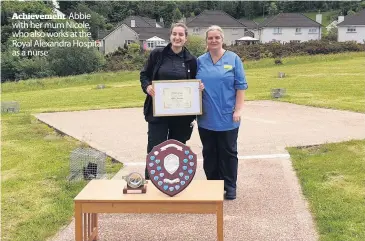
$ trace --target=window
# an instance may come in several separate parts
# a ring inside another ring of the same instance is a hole
[[[354,26],[350,26],[347,28],[347,32],[356,32],[356,27]]]
[[[234,29],[236,28],[232,29],[232,35],[237,35],[238,33],[238,29]]]
[[[290,40],[290,43],[300,43],[300,40]]]
[[[274,28],[274,34],[281,34],[282,32],[282,28]]]
[[[147,42],[147,47],[150,48],[154,48],[154,42],[150,41]]]
[[[295,33],[296,34],[301,34],[301,28],[296,28]]]
[[[317,28],[310,28],[309,30],[309,34],[313,34],[317,33]]]
[[[135,42],[134,40],[125,40],[125,43],[128,45]]]
[[[198,27],[194,27],[193,30],[194,35],[195,34],[199,34],[200,30]]]

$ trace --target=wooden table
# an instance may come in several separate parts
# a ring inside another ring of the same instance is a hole
[[[126,184],[125,180],[91,180],[88,184],[74,199],[75,205],[75,237],[76,241],[97,240],[98,236],[98,213],[185,213],[208,214],[213,213],[217,215],[217,235],[218,241],[223,241],[223,209],[224,187],[223,181],[203,180],[193,180],[187,188],[172,198],[159,191],[151,182],[148,183],[147,194],[123,194],[123,189]]]

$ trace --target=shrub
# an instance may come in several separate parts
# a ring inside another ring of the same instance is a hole
[[[361,44],[354,42],[340,42],[329,40],[325,37],[322,41],[315,40],[299,43],[288,43],[284,44],[276,43],[272,43],[258,44],[248,45],[228,46],[227,49],[232,51],[239,55],[242,58],[256,60],[263,58],[279,58],[291,56],[302,55],[307,55],[326,54],[346,52],[355,52],[364,51],[365,47],[365,44]]]
[[[104,56],[95,48],[71,47],[66,50],[61,47],[55,47],[50,50],[48,58],[50,63],[51,69],[59,76],[75,75],[79,74],[95,72],[100,70],[104,66],[105,62]]]
[[[275,59],[274,62],[276,65],[280,65],[283,64],[281,59]]]
[[[198,57],[206,52],[206,45],[205,41],[202,37],[194,35],[193,36],[189,36],[186,46],[190,53],[197,57]]]

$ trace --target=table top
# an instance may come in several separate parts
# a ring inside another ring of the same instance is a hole
[[[176,195],[171,197],[163,193],[156,188],[151,181],[148,181],[147,188],[147,193],[143,194],[123,194],[123,189],[126,185],[125,180],[91,180],[75,198],[74,201],[93,202],[107,201],[124,202],[183,202],[210,202],[223,201],[224,195],[224,182],[220,180],[193,180],[188,187]]]

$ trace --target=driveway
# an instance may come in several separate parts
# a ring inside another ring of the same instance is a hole
[[[246,101],[238,142],[239,159],[238,192],[236,201],[224,201],[224,232],[225,240],[317,240],[318,236],[306,202],[302,195],[295,172],[293,171],[290,158],[285,148],[292,146],[303,146],[365,138],[365,114],[303,106],[281,102],[263,101]],[[119,179],[125,174],[131,171],[138,171],[143,173],[147,142],[147,125],[143,117],[141,108],[125,108],[123,109],[80,111],[76,112],[43,113],[35,115],[39,120],[95,148],[124,163],[125,167],[113,179]],[[100,215],[100,240],[133,240],[138,241],[185,240],[216,240],[216,219],[214,215],[171,215],[129,214],[111,215]],[[195,179],[205,179],[201,163],[201,144],[196,128],[188,144],[198,156],[198,169]],[[73,240],[74,236],[73,222],[58,233],[52,240],[57,241]]]

